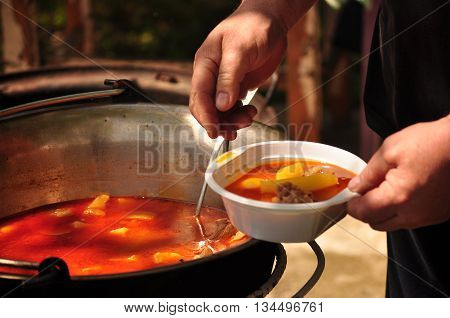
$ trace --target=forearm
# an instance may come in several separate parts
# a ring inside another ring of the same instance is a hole
[[[318,1],[316,0],[243,0],[238,10],[236,11],[257,11],[268,15],[277,20],[282,27],[286,32]]]
[[[436,124],[441,126],[438,128],[437,126],[437,131],[438,133],[440,129],[442,143],[436,146],[442,148],[443,148],[443,152],[446,159],[448,168],[450,168],[450,114],[447,115],[436,122]]]
[[[443,122],[450,125],[450,112],[448,115],[440,119],[443,121]]]

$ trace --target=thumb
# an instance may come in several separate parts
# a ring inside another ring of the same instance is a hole
[[[233,107],[239,97],[240,91],[240,85],[247,71],[247,67],[243,64],[244,59],[244,55],[242,51],[236,50],[225,51],[222,56],[217,79],[216,90],[216,106],[219,111],[227,111]]]
[[[368,163],[365,169],[361,172],[359,176],[355,176],[348,185],[349,190],[362,194],[364,194],[369,191],[379,186],[384,180],[387,173],[389,169],[389,165],[382,156],[382,153],[379,149],[373,156]]]

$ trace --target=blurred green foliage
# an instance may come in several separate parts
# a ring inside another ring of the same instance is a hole
[[[351,0],[325,0],[331,7],[335,9],[339,9],[345,4]],[[358,2],[359,2],[364,6],[369,6],[371,2],[371,0],[354,0]]]
[[[231,13],[239,4],[239,0],[196,0],[192,1],[180,0],[157,0],[147,1],[143,0],[121,1],[91,0],[92,14],[95,33],[95,56],[105,58],[191,60],[196,50],[210,31],[217,23]],[[66,5],[64,0],[38,0],[37,5],[37,22],[52,33],[64,30],[66,22]],[[39,30],[39,37],[41,52],[44,57],[52,54],[48,51],[52,40],[49,35]]]

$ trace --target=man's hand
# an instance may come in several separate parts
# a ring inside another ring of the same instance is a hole
[[[411,229],[441,223],[450,220],[450,115],[438,121],[413,125],[387,138],[381,147],[371,159],[362,173],[350,182],[349,189],[363,195],[353,199],[348,204],[348,210],[350,215],[369,224],[374,230],[389,231],[401,229]]]
[[[256,88],[273,73],[280,62],[284,53],[286,45],[286,37],[288,29],[316,0],[245,0],[241,5],[232,15],[220,23],[208,36],[197,52],[195,58],[189,107],[193,115],[206,130],[211,138],[215,138],[220,134],[229,139],[235,139],[237,130],[250,125],[257,111],[253,106],[237,107],[236,102],[244,97],[248,90]]]

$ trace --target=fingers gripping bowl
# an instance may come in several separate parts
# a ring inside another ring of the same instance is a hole
[[[348,171],[353,174],[359,174],[367,164],[362,159],[342,149],[318,143],[295,141],[274,141],[253,144],[234,149],[218,158],[213,164],[208,167],[205,177],[210,188],[221,196],[228,215],[233,225],[246,234],[257,239],[274,242],[308,242],[313,240],[345,216],[346,212],[345,203],[357,195],[346,188],[330,198],[319,202],[293,203],[268,202],[242,196],[228,190],[229,186],[241,178],[253,169],[265,163],[286,160],[290,162],[301,159],[334,165]]]

